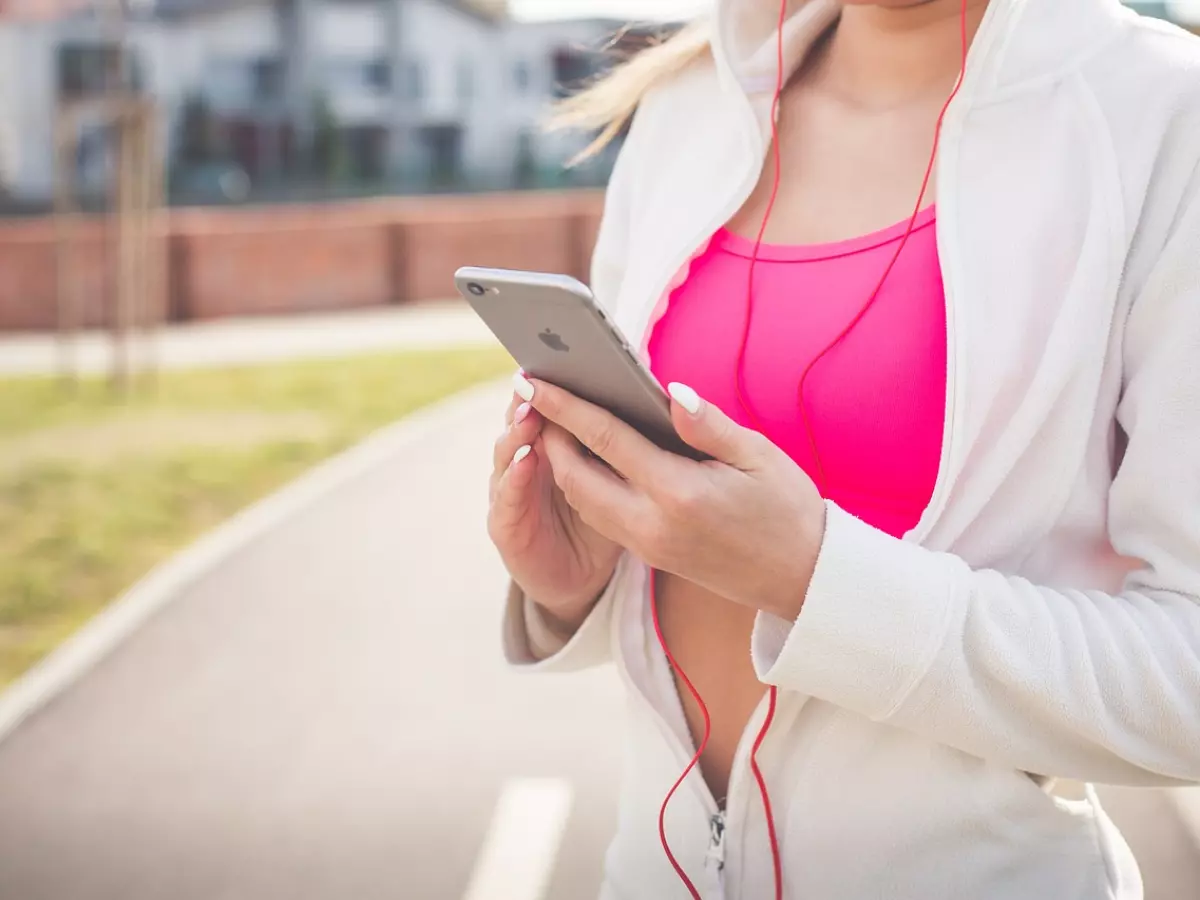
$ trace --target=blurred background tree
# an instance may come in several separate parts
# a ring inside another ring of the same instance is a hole
[[[215,162],[223,155],[223,144],[220,125],[206,99],[198,94],[191,94],[184,101],[180,117],[180,129],[178,162],[185,165],[194,165]]]
[[[312,111],[311,162],[313,175],[328,184],[344,182],[349,176],[349,159],[343,142],[335,113],[326,92],[318,91],[313,94]]]

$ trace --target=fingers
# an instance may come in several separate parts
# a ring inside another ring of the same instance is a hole
[[[527,398],[522,397],[519,391],[514,389],[511,399],[506,411],[505,418],[505,424],[509,425],[513,424],[515,414],[522,404],[527,403]],[[520,384],[527,383],[524,369],[519,369],[514,373],[513,380],[514,388]]]
[[[607,411],[551,384],[531,381],[519,375],[514,379],[517,392],[531,402],[534,408],[548,420],[562,427],[581,443],[631,482],[640,486],[651,485],[667,476],[674,457],[643,436],[638,431]]]
[[[513,423],[516,410],[525,402],[518,395],[514,393],[508,406],[505,412],[505,425],[508,426]]]
[[[547,423],[543,430],[539,445],[544,451],[557,485],[567,503],[578,512],[582,519],[602,534],[619,543],[628,536],[628,525],[636,521],[645,499],[641,493],[602,463],[586,455],[575,438],[562,427]]]
[[[509,466],[518,448],[524,445],[531,445],[539,434],[544,420],[532,409],[531,405],[519,400],[512,407],[512,413],[508,426],[494,444],[493,453],[493,473],[497,478]]]
[[[691,387],[674,381],[667,387],[672,399],[672,420],[678,434],[686,443],[717,460],[746,472],[761,466],[770,442],[757,432],[737,424],[716,406],[703,400]]]
[[[537,458],[531,445],[525,444],[518,447],[510,462],[494,479],[489,523],[494,539],[507,533],[527,516],[531,504],[538,501],[538,492],[531,489],[537,470]]]

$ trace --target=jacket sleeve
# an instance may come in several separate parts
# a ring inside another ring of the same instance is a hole
[[[510,583],[503,619],[503,649],[506,662],[525,671],[566,673],[584,670],[611,661],[612,624],[615,596],[622,582],[621,571],[626,561],[623,557],[616,573],[581,626],[572,635],[562,634],[548,624],[536,605],[514,583]]]
[[[620,579],[615,575],[584,623],[573,636],[559,634],[546,623],[536,607],[514,583],[510,583],[502,623],[505,658],[511,665],[526,667],[531,671],[578,671],[610,660],[609,637],[613,594]],[[590,286],[598,302],[607,310],[614,310],[624,276],[628,239],[632,176],[630,159],[637,122],[636,116],[625,143],[618,154],[605,195],[604,206],[591,261]]]
[[[887,536],[829,504],[827,530],[804,606],[795,623],[761,613],[752,638],[752,658],[761,681],[818,698],[975,755],[1033,773],[1105,783],[1162,786],[1200,781],[1200,196],[1183,207],[1168,242],[1129,311],[1125,332],[1123,389],[1116,415],[1129,443],[1110,489],[1108,527],[1114,549],[1138,563],[1117,594],[1045,587],[995,571],[971,569],[963,560]]]

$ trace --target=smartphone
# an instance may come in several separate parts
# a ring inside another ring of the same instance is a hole
[[[457,270],[454,281],[460,293],[527,374],[560,387],[613,413],[664,449],[694,459],[708,458],[679,439],[671,421],[668,395],[585,285],[570,276],[511,270],[467,267]]]

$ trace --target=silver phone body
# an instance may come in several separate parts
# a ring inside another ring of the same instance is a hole
[[[584,284],[569,276],[511,270],[465,267],[456,271],[455,282],[458,290],[527,375],[561,387],[613,413],[663,448],[694,459],[706,458],[679,438],[670,419],[670,401],[664,390]]]

